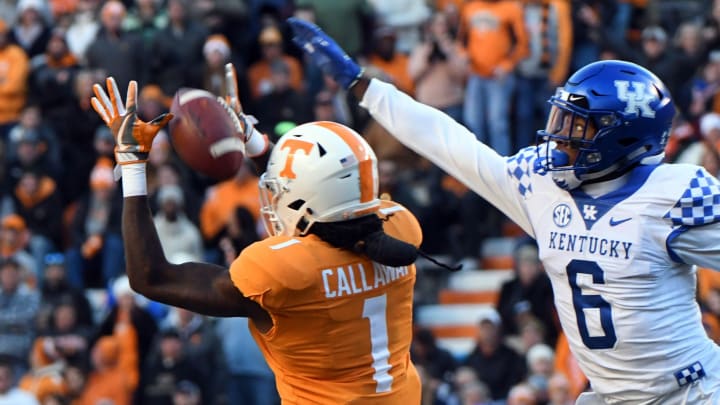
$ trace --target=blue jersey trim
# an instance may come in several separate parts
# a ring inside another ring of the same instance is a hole
[[[578,209],[582,214],[584,205],[591,205],[595,207],[596,215],[592,218],[583,217],[587,230],[590,230],[594,224],[606,214],[610,210],[621,202],[632,195],[645,184],[650,175],[659,165],[641,165],[631,171],[628,180],[623,186],[604,195],[594,198],[589,195],[580,189],[570,191],[570,194],[574,201]]]
[[[666,250],[669,256],[674,262],[679,263],[686,264],[675,252],[671,247],[672,240],[673,241],[683,233],[690,229],[688,226],[682,226],[673,230],[668,236],[666,240]]]

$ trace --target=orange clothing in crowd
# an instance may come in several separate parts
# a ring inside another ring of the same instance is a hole
[[[369,60],[369,63],[388,75],[389,79],[397,88],[410,95],[414,95],[414,82],[409,73],[409,57],[401,53],[395,53],[393,59],[388,61],[376,55],[372,55]]]
[[[114,405],[131,405],[133,393],[138,386],[137,353],[137,335],[135,329],[126,323],[124,328],[117,328],[112,336],[104,336],[97,341],[92,354],[96,368],[88,375],[87,382],[80,398],[75,401],[72,405],[95,405],[103,398],[110,399]]]
[[[709,292],[714,289],[720,289],[720,272],[714,270],[703,268],[698,268],[697,276],[698,280],[698,289],[697,294],[700,301],[704,301],[706,299]]]
[[[421,387],[418,374],[410,359],[409,350],[412,338],[412,317],[413,287],[416,275],[415,265],[394,268],[373,263],[366,257],[345,249],[337,249],[312,234],[302,237],[275,236],[256,243],[245,249],[231,266],[230,273],[233,282],[244,295],[260,304],[273,318],[273,328],[264,334],[250,321],[250,330],[274,373],[283,404],[303,404],[349,403],[356,404],[419,404]],[[384,223],[384,232],[419,247],[422,238],[419,222],[409,211],[391,201],[383,201],[378,215],[387,219]]]
[[[32,394],[37,398],[39,402],[43,402],[49,395],[55,394],[64,395],[67,391],[63,377],[62,372],[64,365],[60,362],[56,362],[46,353],[47,339],[53,339],[46,337],[39,337],[34,341],[31,353],[31,370],[20,379],[18,387]]]
[[[18,120],[20,113],[26,102],[27,92],[27,83],[30,70],[30,65],[28,57],[24,50],[19,46],[13,44],[9,44],[4,47],[0,48],[0,125],[11,123]]]
[[[516,1],[507,0],[489,1],[476,0],[465,3],[461,11],[459,38],[466,39],[466,47],[471,64],[472,72],[482,77],[491,78],[497,67],[501,67],[507,72],[511,72],[517,63],[529,53],[527,32],[525,28],[521,5]]]
[[[253,98],[257,98],[265,94],[262,87],[269,86],[271,75],[271,62],[264,60],[260,60],[249,66],[247,75],[251,93]],[[295,90],[299,92],[303,90],[302,85],[303,74],[301,65],[296,59],[290,56],[284,55],[281,57],[283,61],[288,66],[290,74],[290,86]]]
[[[581,393],[587,389],[589,383],[587,378],[579,367],[577,361],[570,350],[568,342],[565,335],[562,331],[558,337],[555,350],[555,362],[554,367],[555,371],[563,374],[568,380],[570,387],[570,395],[574,401]]]
[[[253,175],[249,175],[240,181],[235,178],[222,182],[211,188],[208,192],[208,196],[201,209],[199,218],[201,231],[205,239],[209,240],[217,236],[220,231],[226,226],[238,206],[246,207],[253,215],[256,221],[259,217],[260,205],[259,199],[258,178]]]

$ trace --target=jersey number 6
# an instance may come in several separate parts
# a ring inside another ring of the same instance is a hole
[[[614,347],[617,340],[613,323],[612,322],[612,310],[610,304],[602,298],[600,294],[587,295],[583,294],[581,289],[578,285],[577,280],[578,274],[586,274],[591,276],[593,284],[604,284],[604,272],[595,262],[582,260],[572,260],[566,268],[569,284],[572,290],[574,308],[576,316],[579,331],[584,344],[590,349],[608,349]],[[599,311],[600,324],[604,333],[604,336],[590,336],[586,316],[586,309]]]

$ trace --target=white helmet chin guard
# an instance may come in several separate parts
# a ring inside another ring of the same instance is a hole
[[[259,179],[262,216],[268,235],[305,235],[314,222],[331,222],[348,220],[376,212],[379,206],[377,160],[373,151],[364,139],[352,129],[334,122],[319,121],[301,125],[284,134],[274,147],[268,162],[266,171]]]

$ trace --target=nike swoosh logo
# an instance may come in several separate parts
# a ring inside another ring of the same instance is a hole
[[[610,226],[613,227],[619,225],[623,223],[631,220],[633,218],[627,218],[615,221],[614,218],[611,218],[609,222]]]
[[[583,98],[583,96],[570,95],[568,98],[569,101],[574,101],[579,100]]]

